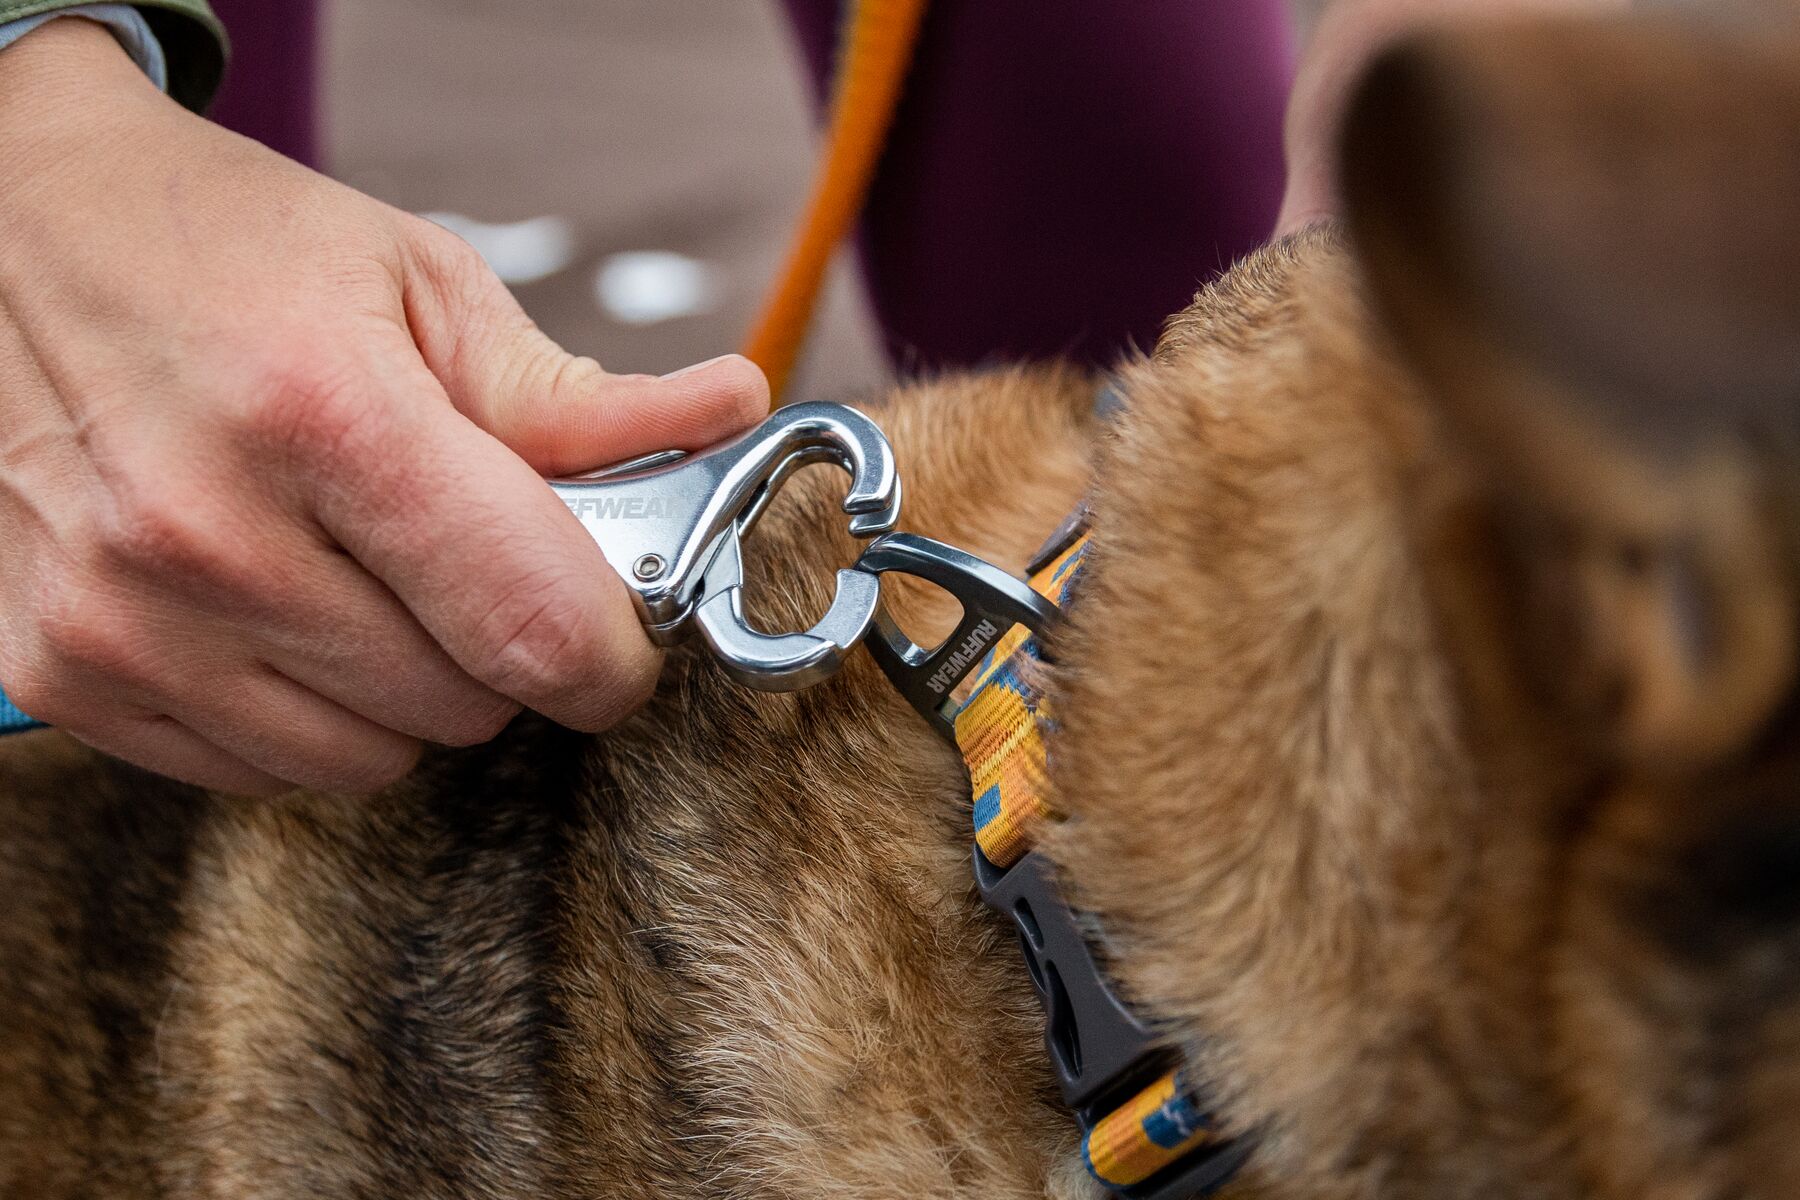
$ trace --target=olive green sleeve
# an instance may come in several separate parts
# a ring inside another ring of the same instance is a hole
[[[225,31],[204,0],[127,0],[140,11],[160,41],[168,63],[170,95],[188,108],[201,112],[209,104],[222,79],[228,51]],[[0,0],[0,24],[73,6],[93,0]]]

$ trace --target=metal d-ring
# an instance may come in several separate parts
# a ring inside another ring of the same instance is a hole
[[[982,559],[935,540],[909,533],[891,533],[873,541],[858,560],[857,569],[873,576],[894,572],[916,576],[943,588],[961,603],[963,615],[954,633],[933,650],[915,644],[884,611],[877,614],[866,642],[873,658],[895,686],[940,735],[954,743],[954,723],[948,705],[957,686],[978,666],[989,650],[1014,624],[1022,624],[1040,637],[1050,634],[1060,618],[1060,610],[1023,581]]]

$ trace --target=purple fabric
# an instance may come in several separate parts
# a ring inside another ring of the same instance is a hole
[[[213,10],[225,26],[232,42],[232,58],[224,83],[209,114],[214,120],[309,165],[319,167],[321,159],[317,104],[319,27],[318,0],[212,0]]]
[[[1284,182],[1279,128],[1294,58],[1285,0],[933,0],[908,88],[864,221],[860,255],[875,310],[895,360],[907,370],[1066,354],[1104,365],[1130,344],[1153,345],[1164,318],[1184,305],[1197,287],[1268,236]],[[213,0],[235,44],[232,67],[211,115],[309,165],[321,161],[317,115],[319,0]],[[830,86],[841,0],[784,0],[820,101]]]
[[[875,309],[897,363],[907,369],[976,364],[990,359],[1069,355],[1104,365],[1129,344],[1152,346],[1166,317],[1186,304],[1198,285],[1267,238],[1277,215],[1284,178],[1280,128],[1294,61],[1294,39],[1282,0],[934,0],[863,226],[862,261]],[[822,101],[836,54],[840,0],[783,0]]]

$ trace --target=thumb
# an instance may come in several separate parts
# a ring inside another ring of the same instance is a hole
[[[701,449],[741,431],[768,414],[771,391],[761,369],[744,357],[728,354],[661,377],[609,374],[592,358],[571,356],[534,325],[505,286],[466,243],[431,226],[406,280],[406,308],[414,339],[426,363],[459,411],[515,452],[542,475],[569,474],[663,449]]]
[[[608,374],[594,359],[573,357],[535,329],[510,338],[496,338],[489,350],[488,374],[464,388],[451,388],[452,401],[475,423],[509,447],[542,475],[566,475],[665,449],[698,450],[737,434],[769,413],[769,386],[761,370],[746,358],[730,354],[662,377]]]

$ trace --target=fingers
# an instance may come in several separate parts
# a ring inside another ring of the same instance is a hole
[[[318,563],[307,581],[289,592],[296,610],[327,619],[326,627],[257,622],[255,652],[276,671],[355,714],[413,738],[450,746],[469,746],[491,741],[517,714],[521,705],[479,682],[462,669],[388,589],[346,556],[309,546]]]
[[[771,395],[761,370],[742,356],[728,355],[661,377],[607,374],[593,359],[572,357],[535,327],[501,283],[468,245],[433,226],[417,240],[417,276],[408,280],[405,302],[418,349],[456,407],[544,475],[566,474],[664,449],[700,449],[740,432],[767,414]]]
[[[366,376],[383,389],[380,397],[353,399],[341,420],[320,413],[307,477],[317,488],[309,503],[328,534],[391,590],[463,671],[492,690],[577,729],[597,730],[613,723],[648,696],[660,664],[624,588],[592,540],[544,482],[523,460],[453,410],[421,363],[405,368],[396,355],[377,355]]]
[[[458,408],[544,475],[566,475],[664,449],[701,450],[746,429],[769,412],[769,387],[759,367],[741,356],[727,355],[660,379],[641,375],[616,376],[605,373],[593,359],[573,359],[536,331],[492,350],[493,361],[534,364],[524,369],[550,381],[544,385],[523,385],[515,392],[498,392],[486,383],[469,388]]]
[[[275,794],[297,785],[346,792],[371,792],[396,781],[415,765],[424,738],[460,745],[491,739],[518,708],[462,674],[407,614],[365,602],[339,609],[349,620],[322,633],[316,625],[245,622],[166,599],[148,613],[141,595],[133,603],[120,598],[71,622],[66,614],[41,626],[36,646],[13,660],[6,676],[14,698],[27,712],[72,733],[88,744],[174,778],[240,794]],[[297,645],[290,659],[321,682],[318,692],[258,660],[262,640]],[[383,593],[370,579],[364,592]]]
[[[174,634],[169,620],[142,619],[123,613],[80,634],[58,634],[59,651],[33,653],[7,668],[6,685],[20,708],[100,749],[177,778],[220,789],[263,794],[299,786],[349,792],[375,791],[408,773],[423,749],[419,741],[360,717],[247,656],[229,624],[216,619],[191,622]]]
[[[311,529],[251,491],[237,493],[231,506],[165,483],[153,499],[127,488],[135,499],[114,512],[85,556],[39,555],[32,565],[45,576],[38,587],[15,590],[8,603],[33,619],[11,623],[3,647],[5,677],[25,709],[96,746],[161,772],[220,790],[264,794],[298,784],[344,791],[372,791],[411,769],[422,738],[459,746],[488,740],[519,708],[463,673],[389,591]]]
[[[423,749],[420,741],[367,720],[265,667],[209,679],[199,674],[174,681],[161,701],[169,717],[227,754],[279,778],[313,789],[353,793],[374,792],[411,772]]]
[[[266,773],[228,753],[169,718],[138,711],[120,711],[97,723],[91,733],[70,730],[82,741],[105,754],[120,758],[160,775],[208,789],[237,795],[267,797],[291,791],[295,785]]]

